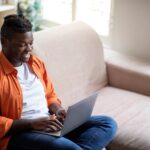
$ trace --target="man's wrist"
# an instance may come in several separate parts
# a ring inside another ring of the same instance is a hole
[[[61,109],[63,110],[63,108],[60,104],[56,103],[52,103],[49,107],[49,110],[50,114],[57,114],[57,111]]]

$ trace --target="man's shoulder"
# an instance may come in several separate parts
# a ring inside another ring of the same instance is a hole
[[[33,63],[42,64],[44,63],[42,59],[37,56],[33,54],[31,56],[31,60]]]
[[[42,67],[44,70],[43,66],[44,68],[44,63],[39,57],[35,55],[31,55],[31,57],[29,61],[29,65],[30,65],[34,68],[40,69],[41,71]]]

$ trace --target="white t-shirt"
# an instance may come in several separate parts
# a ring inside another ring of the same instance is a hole
[[[30,68],[27,63],[24,63],[20,66],[15,68],[18,70],[17,77],[21,87],[23,95],[23,108],[21,116],[21,119],[33,119],[43,117],[48,117],[49,115],[49,111],[47,106],[47,102],[45,96],[44,88],[41,82],[37,77],[33,71]]]

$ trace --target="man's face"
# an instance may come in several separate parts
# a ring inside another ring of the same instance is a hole
[[[8,40],[7,38],[7,42],[5,44],[5,48],[7,52],[7,57],[11,63],[15,66],[19,66],[20,65],[24,62],[27,62],[29,60],[31,52],[33,48],[33,37],[32,32],[28,32],[24,33],[15,33],[13,38]]]

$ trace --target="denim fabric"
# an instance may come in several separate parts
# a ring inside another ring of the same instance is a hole
[[[108,144],[113,138],[115,134],[117,129],[117,125],[115,121],[111,118],[107,116],[92,116],[87,122],[63,137],[56,137],[45,134],[38,133],[32,132],[26,132],[15,135],[10,139],[7,150],[100,150]]]

